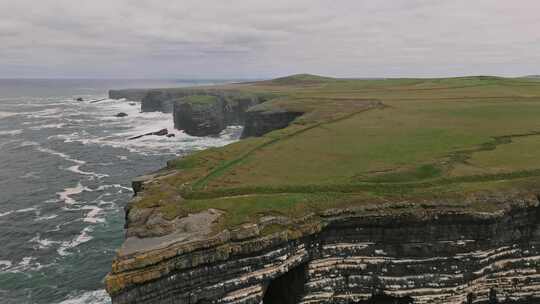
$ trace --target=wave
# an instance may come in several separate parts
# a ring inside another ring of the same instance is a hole
[[[34,221],[45,221],[56,218],[57,217],[59,216],[56,214],[50,214],[52,215],[40,216],[35,218]]]
[[[35,243],[34,249],[46,249],[50,247],[51,245],[59,243],[59,241],[54,241],[47,239],[41,239],[41,237],[40,233],[37,233],[36,236],[28,241],[30,243]]]
[[[23,257],[21,261],[14,266],[12,261],[0,261],[0,267],[0,272],[9,273],[17,273],[31,271],[38,271],[53,264],[49,264],[43,265],[38,262],[36,257]],[[3,265],[1,262],[5,262]]]
[[[84,292],[78,295],[72,296],[65,300],[56,304],[107,304],[111,303],[111,299],[105,290],[95,290],[91,291]]]
[[[105,219],[97,217],[102,213],[103,209],[99,207],[90,205],[91,206],[87,205],[82,207],[83,210],[90,210],[83,219],[83,222],[92,223],[94,224],[99,223],[105,222]]]
[[[76,159],[75,159],[68,155],[62,152],[60,152],[50,149],[39,146],[37,150],[41,152],[46,153],[60,157],[67,161],[75,163],[76,165],[64,168],[62,169],[78,174],[91,176],[100,179],[106,177],[110,176],[109,175],[96,173],[94,172],[84,171],[80,169],[81,166],[86,164],[88,162]]]
[[[12,262],[8,260],[0,260],[0,272],[11,267],[12,266]]]
[[[0,131],[0,136],[4,135],[13,136],[21,134],[24,131],[19,129],[20,130],[12,130],[4,131]]]
[[[79,182],[75,187],[66,188],[62,191],[56,193],[60,200],[64,202],[65,204],[69,205],[73,205],[78,203],[75,199],[71,198],[71,196],[79,194],[85,191],[93,191],[93,190],[89,188],[84,186]]]
[[[2,217],[15,213],[23,213],[35,211],[38,211],[38,209],[34,207],[28,207],[30,208],[25,208],[16,210],[12,210],[4,212],[0,212],[0,217]]]
[[[19,115],[19,113],[10,112],[0,111],[0,119],[6,118],[14,116]]]
[[[116,148],[122,148],[134,153],[147,154],[156,154],[169,153],[178,155],[187,151],[198,150],[218,146],[222,146],[234,142],[239,138],[242,128],[238,126],[229,127],[217,137],[196,137],[190,136],[181,131],[174,129],[172,113],[150,112],[141,113],[138,104],[117,100],[108,99],[101,102],[89,105],[86,113],[91,113],[94,119],[93,125],[98,125],[107,130],[116,130],[106,135],[93,135],[83,130],[68,134],[52,135],[49,139],[60,139],[66,143],[77,142],[87,145],[109,146]],[[136,140],[127,140],[131,137],[156,131],[166,129],[175,137],[157,136],[146,136]],[[121,112],[129,114],[125,117],[119,118],[114,116]],[[127,157],[118,157],[123,160]]]
[[[28,129],[33,130],[53,129],[58,129],[63,128],[67,125],[64,123],[57,123],[55,124],[47,124],[36,126],[29,127]]]
[[[89,241],[93,239],[94,238],[88,234],[93,231],[93,228],[90,226],[84,228],[78,236],[73,239],[69,241],[63,241],[60,246],[57,250],[57,253],[61,256],[66,256],[72,254],[67,250],[69,250]]]

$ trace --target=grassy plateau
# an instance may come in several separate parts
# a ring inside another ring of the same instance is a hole
[[[168,219],[211,208],[225,211],[223,225],[230,227],[256,220],[265,215],[281,215],[292,217],[321,213],[332,208],[345,208],[380,202],[417,201],[445,197],[462,197],[479,192],[536,191],[540,177],[540,78],[504,78],[484,76],[434,79],[379,79],[373,80],[328,78],[311,75],[296,75],[273,80],[216,87],[223,90],[233,90],[248,94],[266,94],[274,98],[257,106],[259,111],[276,109],[305,113],[284,129],[277,130],[257,138],[248,138],[221,148],[205,150],[170,162],[165,170],[174,173],[145,185],[142,198],[134,203],[134,207],[159,208]],[[209,97],[189,97],[192,103],[210,102]],[[484,205],[473,208],[489,210],[492,206]]]

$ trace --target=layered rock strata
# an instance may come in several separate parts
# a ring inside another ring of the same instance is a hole
[[[205,217],[196,227],[188,222],[176,223],[173,232],[148,238],[128,237],[113,265],[112,273],[107,277],[107,288],[114,303],[262,303],[360,303],[380,297],[394,299],[395,303],[481,303],[524,301],[531,304],[540,299],[539,204],[536,195],[523,195],[498,199],[507,206],[499,211],[487,212],[466,211],[449,207],[439,211],[440,202],[413,204],[368,205],[358,209],[330,210],[322,215],[293,220],[283,217],[266,216],[255,223],[245,225],[232,231],[226,230],[218,232],[203,228],[200,223],[211,224],[219,219],[219,211],[210,210],[208,214],[196,214],[189,217]],[[270,227],[281,226],[278,232],[268,233]]]

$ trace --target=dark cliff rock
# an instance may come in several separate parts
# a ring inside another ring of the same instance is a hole
[[[283,110],[267,111],[260,111],[256,109],[253,109],[246,112],[245,119],[244,129],[242,134],[242,138],[257,136],[261,136],[271,131],[287,127],[290,123],[303,114],[300,112],[292,112]]]
[[[123,89],[121,90],[109,90],[108,94],[110,99],[120,99],[124,98],[131,101],[140,101],[145,97],[149,90],[147,89]]]
[[[174,125],[176,129],[183,130],[188,134],[194,136],[203,136],[219,134],[225,127],[224,103],[223,99],[215,96],[205,95],[194,95],[194,96],[182,98],[174,102]]]
[[[173,97],[168,91],[164,90],[150,90],[144,97],[141,101],[141,112],[155,112],[172,113],[173,108],[172,101]]]
[[[188,134],[195,136],[202,136],[217,135],[226,127],[232,125],[243,125],[245,122],[247,109],[266,100],[255,95],[244,94],[233,92],[221,92],[205,91],[203,92],[190,92],[195,94],[174,100],[173,105],[174,120],[175,128],[183,130]]]
[[[141,102],[141,112],[156,112],[173,113],[175,128],[183,130],[188,134],[195,136],[202,136],[217,135],[226,127],[232,125],[245,125],[245,130],[242,137],[259,136],[276,129],[284,128],[297,117],[303,113],[281,110],[273,111],[249,111],[249,109],[266,101],[273,97],[268,95],[260,95],[230,90],[226,90],[202,88],[173,88],[169,89],[141,89],[109,90],[109,97],[117,99],[122,98]],[[205,103],[192,104],[188,99],[193,96],[213,96],[213,100]]]
[[[534,302],[540,298],[540,249],[537,245],[540,240],[540,217],[538,201],[534,195],[513,199],[515,204],[503,210],[490,213],[483,212],[435,211],[433,207],[397,213],[372,213],[368,209],[330,212],[318,223],[306,222],[291,226],[289,230],[262,236],[264,223],[245,225],[242,229],[253,233],[225,232],[205,237],[182,234],[176,235],[176,243],[164,244],[166,236],[158,239],[163,249],[145,248],[144,242],[137,241],[138,248],[146,249],[143,253],[121,251],[123,257],[117,259],[107,280],[107,287],[114,304],[135,303],[195,303],[258,304],[264,299],[264,304],[283,303],[377,303],[380,299],[392,300],[388,303],[439,303],[462,304],[474,296],[476,304],[496,300],[502,304],[507,299]]]

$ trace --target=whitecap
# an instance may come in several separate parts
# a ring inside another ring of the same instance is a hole
[[[56,214],[50,214],[52,215],[40,216],[34,219],[34,221],[45,221],[56,218],[57,217],[59,216]]]
[[[66,168],[65,169],[65,170],[79,174],[83,175],[87,175],[95,177],[99,179],[110,176],[107,174],[101,174],[93,172],[85,171],[81,170],[80,167],[82,165],[76,165]]]
[[[28,241],[30,243],[35,243],[34,249],[46,249],[50,247],[50,246],[54,244],[59,243],[58,241],[54,241],[47,239],[41,239],[41,235],[38,233],[36,236]]]
[[[71,196],[82,193],[82,192],[87,191],[93,191],[93,190],[89,188],[84,186],[79,182],[75,187],[65,188],[64,191],[58,192],[56,193],[60,200],[64,202],[69,205],[73,205],[77,203],[76,199],[71,198]]]
[[[8,211],[6,212],[1,213],[0,211],[0,217],[3,217],[13,213],[15,211]]]
[[[0,136],[5,135],[12,136],[21,134],[23,131],[19,129],[20,130],[12,130],[4,131],[0,131]]]
[[[14,265],[10,265],[6,267],[0,268],[1,272],[16,273],[28,271],[38,271],[45,267],[51,266],[49,265],[51,264],[45,265],[43,265],[36,261],[38,259],[34,257],[23,257],[21,261],[18,264]],[[11,264],[12,262],[7,261]]]
[[[96,224],[97,223],[101,223],[106,221],[102,218],[98,218],[98,215],[102,213],[103,209],[96,206],[89,206],[87,205],[81,208],[84,210],[90,210],[83,219],[84,222]]]
[[[78,246],[91,240],[94,238],[88,234],[93,231],[93,227],[89,226],[83,229],[79,235],[70,241],[63,241],[57,251],[59,255],[64,256],[71,254],[68,250]]]
[[[14,116],[20,114],[18,113],[10,112],[0,111],[0,119],[9,117]]]
[[[25,179],[32,178],[39,178],[39,175],[36,174],[39,172],[29,172],[27,173],[26,173],[23,175],[19,177]]]
[[[34,130],[51,129],[59,129],[64,127],[67,125],[64,123],[58,123],[56,124],[47,124],[35,126],[29,128],[30,130]]]
[[[95,290],[93,291],[89,291],[75,296],[71,296],[67,298],[67,299],[57,304],[107,304],[111,303],[110,297],[105,290]]]
[[[86,162],[81,160],[79,160],[72,158],[68,155],[64,153],[56,151],[51,149],[40,147],[38,147],[37,150],[41,152],[46,153],[60,157],[68,161],[76,163],[81,165],[86,164]]]
[[[1,271],[5,269],[10,268],[12,266],[12,262],[8,260],[0,260],[0,271]]]
[[[109,184],[107,185],[102,185],[95,189],[95,191],[101,191],[112,188],[118,188],[130,191],[131,193],[132,189],[132,188],[127,187],[120,184]]]
[[[15,212],[18,213],[24,213],[33,211],[37,211],[38,210],[34,207],[29,207],[31,208],[25,208],[16,210]]]

